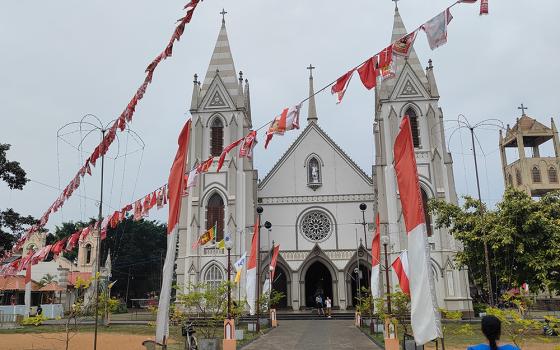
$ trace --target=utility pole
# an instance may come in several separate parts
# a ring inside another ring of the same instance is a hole
[[[103,216],[102,212],[103,208],[103,195],[104,173],[104,161],[105,157],[103,154],[101,157],[101,169],[100,192],[100,197],[98,219],[99,226],[97,232],[97,237],[96,239],[97,243],[96,247],[97,255],[96,253],[97,258],[96,265],[94,270],[95,286],[95,306],[94,310],[95,314],[94,337],[94,345],[93,349],[96,350],[97,348],[98,319],[99,301],[99,278],[98,273],[100,270],[101,258],[100,253],[101,255],[101,224],[103,220]],[[101,130],[102,134],[102,141],[105,135],[106,129],[104,128]]]
[[[487,240],[484,233],[482,231],[485,262],[487,284],[489,289],[489,300],[490,306],[494,306],[494,296],[491,278],[489,255]],[[484,223],[484,215],[482,205],[479,176],[478,170],[476,150],[475,143],[474,131],[474,127],[469,127],[471,135],[472,146],[474,159],[475,169],[477,188],[478,198],[480,207],[479,208],[479,213],[481,217],[481,222]],[[480,229],[482,230],[484,229],[483,224]]]

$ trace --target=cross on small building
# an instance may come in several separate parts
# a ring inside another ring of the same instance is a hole
[[[316,68],[317,67],[312,66],[312,64],[310,64],[307,68],[310,72],[310,78],[314,77],[312,75],[312,70]]]
[[[398,1],[400,0],[390,0],[394,2],[395,2],[395,9],[398,9]]]
[[[529,108],[525,107],[523,103],[522,103],[520,107],[517,108],[520,110],[522,110],[522,116],[523,116],[527,115],[525,114],[525,110]]]
[[[223,10],[219,13],[222,15],[222,21],[225,22],[225,16],[228,12],[224,10],[226,9],[221,9]]]

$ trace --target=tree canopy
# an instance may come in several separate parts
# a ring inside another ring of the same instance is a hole
[[[560,192],[551,192],[536,201],[524,192],[509,187],[495,209],[489,209],[477,200],[466,195],[463,205],[459,206],[441,201],[430,201],[429,206],[435,217],[435,224],[437,228],[444,227],[449,228],[450,232],[463,246],[463,250],[457,254],[456,261],[459,265],[468,267],[470,271],[470,278],[480,293],[486,281],[483,243],[486,238],[489,248],[493,293],[501,293],[513,287],[519,287],[526,282],[532,291],[560,291]]]
[[[22,216],[11,208],[0,210],[0,252],[3,248],[7,250],[11,249],[15,241],[18,239],[28,226],[32,225],[37,221],[31,216]],[[0,143],[0,179],[7,184],[10,189],[22,190],[25,184],[29,181],[26,177],[26,172],[17,161],[11,161],[7,159],[7,153],[12,145]]]

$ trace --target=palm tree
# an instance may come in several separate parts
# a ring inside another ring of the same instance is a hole
[[[41,287],[42,287],[52,282],[57,282],[56,277],[56,276],[46,273],[48,274],[44,275],[38,283]]]

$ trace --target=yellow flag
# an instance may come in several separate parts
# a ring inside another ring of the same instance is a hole
[[[236,274],[234,282],[235,284],[239,283],[239,282],[241,275],[241,271],[243,270],[238,270]]]
[[[225,249],[225,240],[223,239],[217,243],[216,247],[219,249]]]

